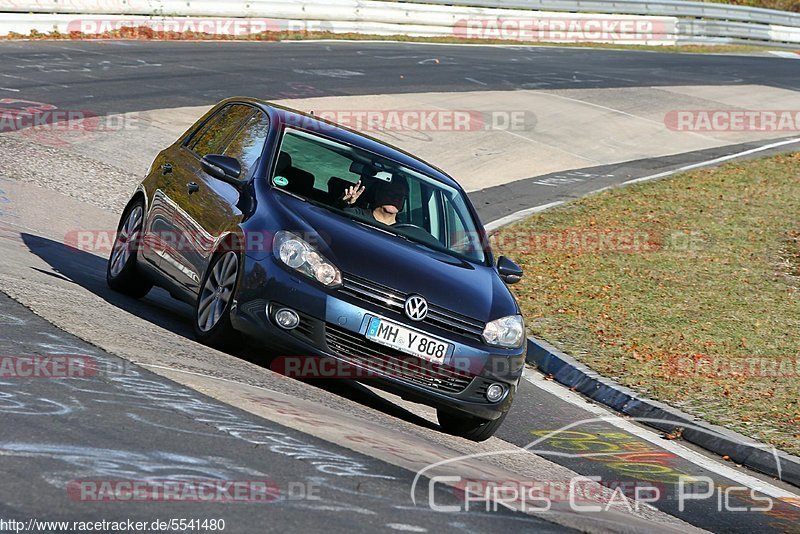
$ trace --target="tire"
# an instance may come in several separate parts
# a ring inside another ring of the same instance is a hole
[[[196,335],[200,342],[215,347],[227,350],[235,350],[241,347],[243,339],[241,334],[233,328],[230,318],[230,313],[236,288],[241,272],[241,261],[239,256],[236,252],[230,250],[216,253],[209,264],[200,286],[200,291],[195,305],[193,322]]]
[[[498,419],[490,420],[464,415],[459,415],[439,409],[437,412],[437,418],[442,429],[446,433],[462,437],[477,442],[484,441],[491,437],[502,424],[508,412],[504,412]]]
[[[142,298],[152,289],[153,285],[138,269],[137,263],[139,246],[141,242],[141,232],[144,219],[144,201],[140,199],[126,209],[121,220],[107,265],[107,284],[113,290],[135,298]]]

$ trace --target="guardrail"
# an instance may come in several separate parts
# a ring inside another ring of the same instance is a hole
[[[430,4],[448,4],[456,6],[470,6],[585,13],[607,13],[658,16],[670,16],[682,18],[699,18],[800,27],[800,13],[725,4],[697,2],[684,0],[414,0],[415,3]]]
[[[800,14],[766,9],[675,0],[415,0],[411,2],[363,0],[105,0],[0,0],[0,35],[12,32],[26,34],[32,31],[69,33],[77,20],[90,20],[96,16],[105,16],[109,20],[124,24],[126,15],[130,22],[141,21],[152,24],[188,17],[221,17],[271,20],[271,31],[318,31],[388,35],[475,37],[515,41],[602,42],[657,45],[711,43],[744,43],[794,47],[800,46]],[[592,24],[604,24],[610,21],[621,21],[624,28],[611,36],[589,31]]]

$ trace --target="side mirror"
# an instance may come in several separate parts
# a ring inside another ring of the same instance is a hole
[[[241,172],[241,165],[239,161],[233,157],[221,155],[215,155],[207,155],[202,158],[201,164],[204,171],[211,176],[239,188],[244,183],[240,180]]]
[[[501,279],[507,284],[514,284],[520,281],[523,275],[523,270],[518,265],[508,258],[504,256],[499,256],[497,263],[497,269]]]

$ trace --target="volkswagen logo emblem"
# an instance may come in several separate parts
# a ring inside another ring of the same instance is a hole
[[[408,318],[414,321],[420,321],[424,320],[428,312],[428,303],[421,295],[411,295],[405,300],[404,311]]]

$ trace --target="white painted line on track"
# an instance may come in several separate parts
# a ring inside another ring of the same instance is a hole
[[[524,379],[539,388],[557,397],[561,400],[576,406],[591,414],[605,417],[604,421],[626,432],[649,442],[706,470],[711,471],[744,486],[754,489],[768,496],[779,499],[788,499],[787,504],[798,506],[795,502],[800,502],[800,496],[771,484],[763,480],[739,471],[688,448],[674,441],[664,439],[653,431],[648,430],[621,417],[607,417],[616,413],[567,389],[562,385],[554,381],[549,381],[539,376],[533,371],[526,368],[523,375]]]
[[[770,54],[772,54],[779,57],[795,59],[800,59],[800,52],[777,51],[770,51]]]
[[[624,111],[587,101],[569,97],[562,95],[553,93],[543,92],[542,94],[546,96],[574,102],[583,105],[596,108],[616,114],[622,115],[633,119],[651,123],[661,127],[664,125],[663,121],[658,121],[629,113]]]
[[[558,201],[521,210],[491,222],[485,225],[485,229],[487,232],[491,232],[503,226],[510,224],[526,217],[534,213],[542,211],[563,204],[565,201]]]
[[[621,185],[625,185],[642,182],[664,177],[702,167],[724,162],[729,160],[774,148],[786,145],[800,142],[800,138],[794,138],[788,140],[772,143],[751,149],[706,161],[693,164],[669,171],[630,180],[622,183]]]
[[[467,77],[466,76],[465,80],[472,82],[479,85],[485,86],[488,84],[486,83],[473,78]]]
[[[605,190],[620,186],[643,182],[665,177],[687,171],[724,162],[730,160],[778,147],[800,142],[800,137],[772,143],[751,149],[721,157],[685,166],[680,168],[630,180],[621,183],[617,185],[608,186],[586,193],[587,194],[598,193]],[[531,214],[545,210],[565,203],[565,201],[557,201],[546,204],[533,207],[518,211],[485,224],[485,228],[487,232],[492,232],[502,227],[524,218]]]

